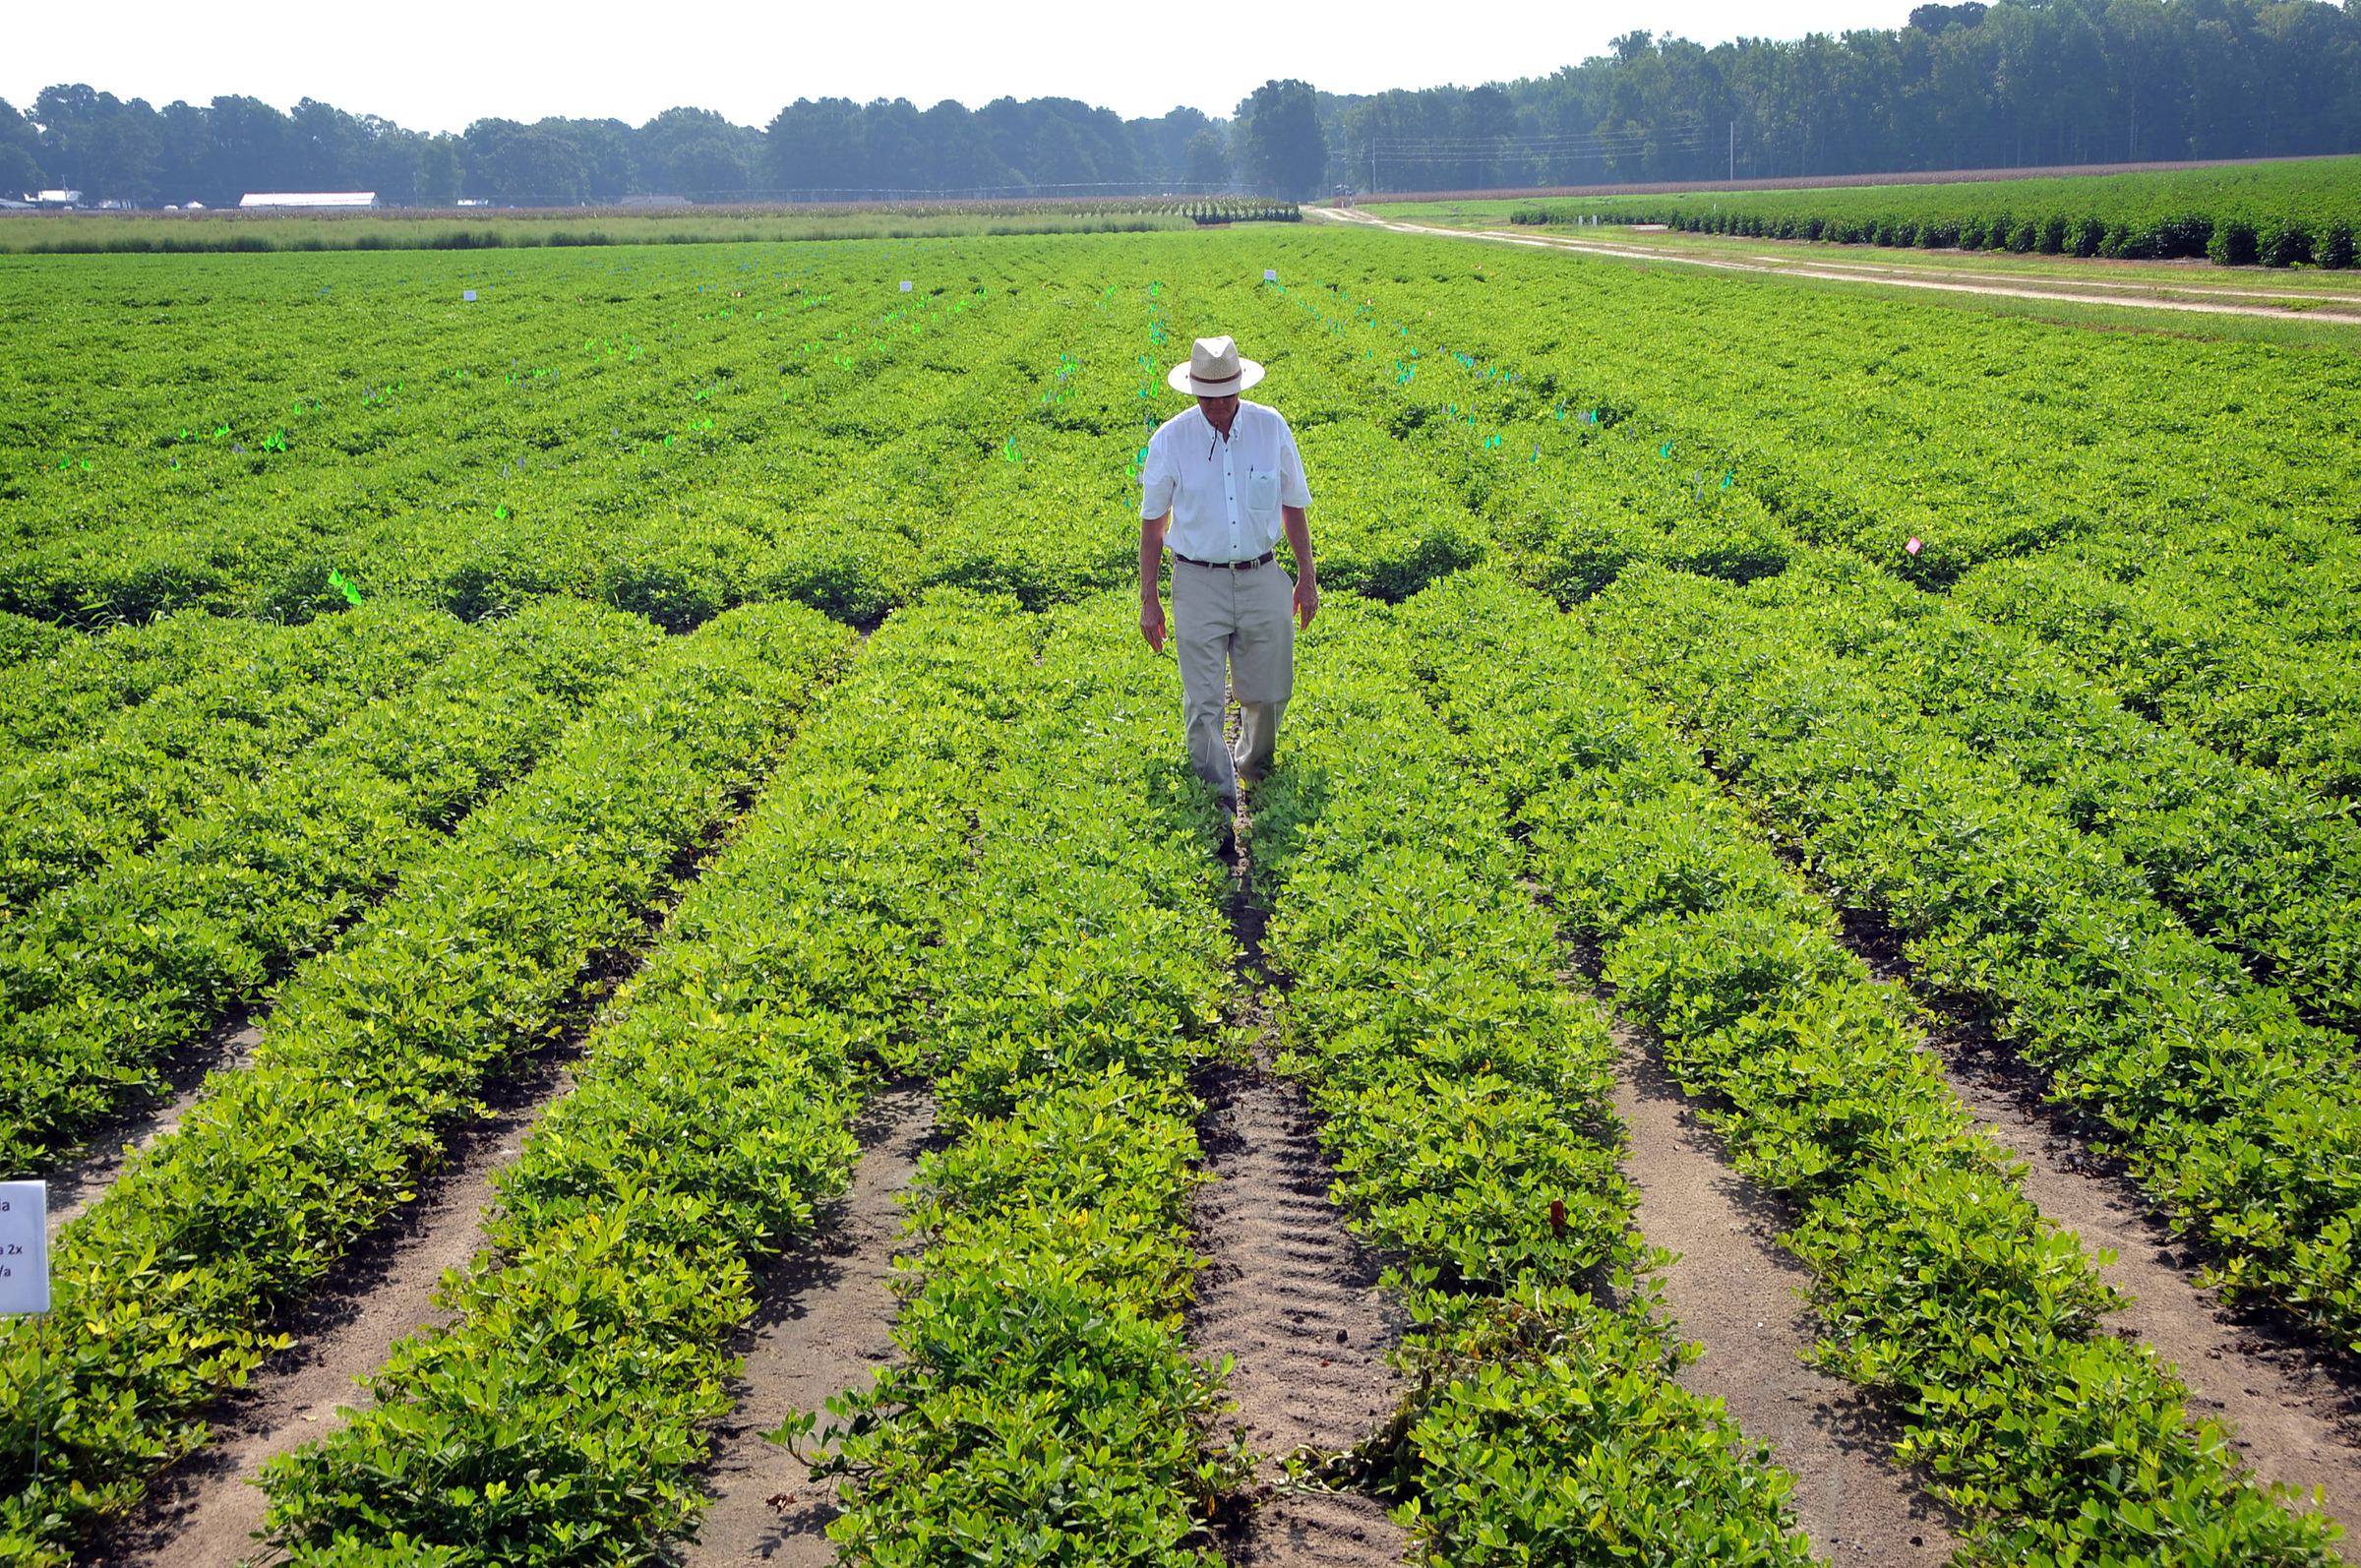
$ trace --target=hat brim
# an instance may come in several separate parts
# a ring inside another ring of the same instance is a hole
[[[1241,375],[1225,382],[1202,382],[1193,380],[1190,374],[1190,364],[1186,362],[1174,366],[1168,374],[1168,385],[1175,391],[1190,396],[1221,396],[1239,393],[1257,385],[1266,373],[1261,363],[1241,356]]]

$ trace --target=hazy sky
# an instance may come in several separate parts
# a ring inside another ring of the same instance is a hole
[[[992,4],[898,0],[785,6],[459,4],[453,0],[366,0],[330,5],[283,0],[116,0],[90,11],[79,5],[27,6],[10,25],[0,93],[22,109],[44,85],[78,82],[157,104],[244,92],[285,107],[307,95],[422,130],[459,130],[476,117],[615,116],[636,123],[675,103],[720,110],[737,122],[762,125],[796,96],[908,97],[923,107],[947,96],[977,106],[997,96],[1071,95],[1132,116],[1159,114],[1181,102],[1222,116],[1265,78],[1299,76],[1329,91],[1362,91],[1539,75],[1605,49],[1608,38],[1636,27],[1711,41],[1902,24],[1911,0],[1661,0],[1611,7],[1576,0],[1494,0],[1383,8],[1326,0],[1307,3],[1064,7],[1029,0]]]

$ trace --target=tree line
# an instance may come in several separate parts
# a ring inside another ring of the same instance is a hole
[[[2361,0],[1968,0],[1917,6],[1903,28],[1703,45],[1635,30],[1613,40],[1612,53],[1516,82],[1353,95],[1323,93],[1302,81],[1268,82],[1222,119],[1190,107],[1131,120],[1072,98],[999,99],[972,110],[955,101],[798,99],[759,129],[685,106],[636,126],[617,119],[478,120],[459,135],[422,133],[306,98],[288,112],[241,95],[156,107],[79,85],[48,88],[22,113],[0,101],[0,191],[76,188],[90,201],[230,204],[247,191],[371,189],[390,205],[447,205],[464,198],[515,205],[601,204],[660,195],[703,202],[1251,191],[1302,198],[1343,183],[1363,190],[1465,189],[2302,154],[2361,151]]]
[[[1920,4],[1904,27],[1780,40],[1745,38],[1712,47],[1636,30],[1614,39],[1611,54],[1517,83],[1322,100],[1332,178],[1389,190],[1434,190],[1796,176],[2331,153],[2361,150],[2361,0],[2009,0],[1992,4]]]

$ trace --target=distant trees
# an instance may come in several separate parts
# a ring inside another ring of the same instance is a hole
[[[1131,121],[1074,98],[998,99],[972,110],[957,101],[797,99],[759,130],[696,107],[672,108],[637,127],[614,119],[477,120],[461,137],[430,136],[306,98],[287,113],[248,96],[153,107],[78,85],[49,87],[22,113],[0,102],[0,194],[63,185],[99,201],[233,203],[247,191],[373,188],[389,203],[446,204],[466,195],[531,205],[613,202],[639,193],[707,201],[1220,190],[1240,180],[1269,195],[1314,195],[1338,177],[1384,189],[1449,189],[2361,151],[2361,0],[1968,0],[1929,2],[1902,28],[1704,45],[1636,29],[1613,38],[1608,54],[1512,83],[1337,96],[1296,80],[1265,82],[1223,122],[1189,107]]]
[[[1503,86],[1322,98],[1322,118],[1339,166],[1368,183],[1372,154],[1379,187],[1396,190],[1629,182],[1752,177],[2361,151],[2361,0],[2343,7],[2303,0],[1968,0],[1916,6],[1904,28],[1704,45],[1635,30],[1613,40],[1610,54]]]
[[[841,200],[962,191],[1011,195],[1114,189],[1168,190],[1191,183],[1219,186],[1230,178],[1216,124],[1199,110],[1179,107],[1162,117],[1129,120],[1074,99],[1047,97],[1030,100],[997,99],[973,111],[949,99],[921,112],[907,99],[878,99],[863,105],[844,98],[800,99],[782,110],[766,129],[762,162],[768,188],[803,200]]]
[[[1318,112],[1318,95],[1309,84],[1292,79],[1265,81],[1240,108],[1241,160],[1256,184],[1279,196],[1302,197],[1318,193],[1327,180],[1328,149]]]

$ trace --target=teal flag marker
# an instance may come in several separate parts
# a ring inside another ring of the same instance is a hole
[[[364,602],[362,596],[352,582],[342,576],[339,571],[332,568],[328,573],[328,581],[331,586],[339,590],[349,604],[358,607]]]

